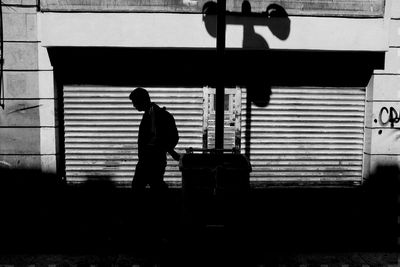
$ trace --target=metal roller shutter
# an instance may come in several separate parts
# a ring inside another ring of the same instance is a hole
[[[68,182],[79,183],[95,179],[108,179],[119,185],[129,185],[133,176],[137,159],[137,141],[138,129],[142,114],[133,109],[128,97],[133,88],[90,86],[66,86],[63,91],[64,107],[65,149],[66,177]],[[202,148],[203,136],[203,88],[147,88],[153,101],[162,107],[165,106],[170,113],[174,115],[179,132],[180,139],[176,149],[181,152],[188,147]],[[168,162],[165,180],[170,183],[181,183],[181,174],[178,168],[178,164],[168,156]]]
[[[364,128],[365,88],[303,88],[273,88],[269,104],[265,107],[258,107],[251,103],[251,108],[247,108],[246,89],[242,89],[241,140],[241,152],[249,154],[253,169],[250,179],[254,182],[332,182],[336,183],[345,182],[361,183],[362,171]]]

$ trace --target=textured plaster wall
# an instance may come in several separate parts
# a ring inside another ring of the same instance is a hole
[[[38,13],[35,6],[36,1],[9,1],[11,4],[26,5],[22,7],[3,8],[4,16],[4,56],[5,60],[4,73],[5,109],[0,111],[0,163],[15,168],[41,169],[47,172],[56,172],[58,129],[56,110],[57,97],[55,90],[52,67],[46,50],[46,46],[99,46],[214,48],[216,40],[206,32],[201,14],[157,14],[157,20],[154,14],[123,13],[119,14]],[[385,71],[377,71],[371,80],[368,90],[365,157],[365,166],[364,175],[370,173],[377,164],[395,162],[400,163],[400,151],[398,133],[398,122],[386,123],[386,110],[396,110],[400,117],[400,31],[400,1],[388,1],[385,18],[367,19],[326,18],[312,17],[289,17],[291,26],[289,38],[282,40],[274,36],[266,27],[256,25],[255,30],[268,42],[269,48],[281,49],[340,50],[386,51]],[[227,25],[227,47],[241,48],[243,40],[243,30],[241,25]]]
[[[389,26],[388,50],[385,54],[385,66],[384,70],[377,70],[372,77],[367,90],[367,111],[366,115],[367,119],[365,130],[366,136],[364,177],[374,173],[379,166],[396,166],[400,167],[400,1],[393,0],[387,1],[386,22]]]
[[[156,47],[191,48],[216,48],[216,40],[207,30],[201,14],[179,14],[163,13],[159,14],[145,13],[41,13],[40,17],[42,28],[42,45],[47,46],[98,46],[121,47]],[[288,17],[284,24],[278,19],[271,19],[267,24],[267,19],[264,25],[257,25],[264,21],[248,19],[248,21],[253,22],[255,34],[266,41],[266,45],[260,45],[254,40],[253,49],[281,49],[314,50],[377,51],[385,51],[387,47],[387,29],[384,19],[380,18],[363,19],[349,18],[303,17]],[[226,48],[243,48],[244,36],[244,25],[247,18],[243,18],[239,21],[229,20],[226,30]],[[286,29],[279,28],[283,25],[290,27]]]
[[[10,1],[4,1],[3,11],[4,65],[4,109],[0,108],[0,165],[16,169],[35,169],[47,172],[55,172],[55,152],[54,131],[55,127],[54,104],[54,98],[51,66],[43,64],[40,56],[41,52],[41,47],[38,34],[38,26],[36,1]]]

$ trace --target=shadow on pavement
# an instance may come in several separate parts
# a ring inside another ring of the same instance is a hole
[[[2,219],[0,222],[1,254],[43,254],[50,253],[61,254],[72,253],[95,254],[126,253],[139,260],[169,263],[182,266],[198,258],[198,264],[229,262],[233,264],[263,261],[272,255],[285,255],[289,253],[347,253],[356,251],[373,252],[397,252],[397,221],[398,169],[393,167],[382,167],[360,187],[326,188],[273,187],[261,189],[251,189],[247,197],[240,202],[226,203],[234,216],[223,226],[215,224],[207,225],[207,221],[212,222],[214,215],[223,210],[203,214],[205,224],[189,224],[183,218],[182,190],[171,188],[166,197],[162,212],[154,213],[155,208],[161,201],[147,192],[140,203],[133,203],[135,199],[130,189],[118,188],[107,180],[89,182],[79,186],[68,185],[54,176],[33,171],[13,170],[2,170],[0,184],[0,203]]]

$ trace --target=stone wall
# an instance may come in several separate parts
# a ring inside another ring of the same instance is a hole
[[[385,66],[384,70],[377,70],[372,77],[367,90],[367,119],[365,129],[366,136],[365,155],[365,169],[364,176],[367,177],[376,172],[378,167],[387,166],[396,166],[400,167],[400,1],[393,0],[387,2],[387,17],[385,22],[389,24],[388,41],[389,46],[385,56]]]
[[[10,0],[3,2],[4,68],[3,88],[4,92],[4,108],[0,109],[0,164],[15,169],[33,169],[42,170],[46,172],[55,171],[55,150],[54,137],[52,141],[50,136],[54,136],[55,123],[54,108],[54,98],[51,66],[42,63],[40,59],[40,43],[38,35],[37,1],[33,0],[18,1]],[[51,86],[48,86],[50,80]]]

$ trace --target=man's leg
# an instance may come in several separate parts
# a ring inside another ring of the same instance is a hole
[[[145,189],[148,182],[148,175],[146,165],[139,161],[136,166],[135,173],[132,182],[132,203],[131,224],[133,231],[134,237],[141,243],[145,237],[146,230],[147,224],[147,217],[148,201],[146,201],[145,193]]]
[[[145,164],[139,161],[136,166],[135,173],[132,182],[132,190],[135,195],[138,194],[143,195],[145,190],[145,188],[148,182],[148,175]]]
[[[162,196],[168,188],[167,184],[164,181],[164,175],[166,167],[166,162],[162,162],[160,163],[158,162],[153,164],[152,163],[151,168],[149,174],[149,184],[151,188],[152,193],[155,194],[161,194],[158,196]]]
[[[168,187],[164,180],[164,176],[166,165],[166,163],[160,163],[156,162],[158,163],[152,165],[152,170],[150,180],[149,182],[151,190],[151,198],[150,202],[152,215],[152,221],[151,225],[152,231],[151,231],[155,238],[159,239],[162,237],[166,237],[169,228],[168,213],[170,209],[169,205],[168,192]]]

